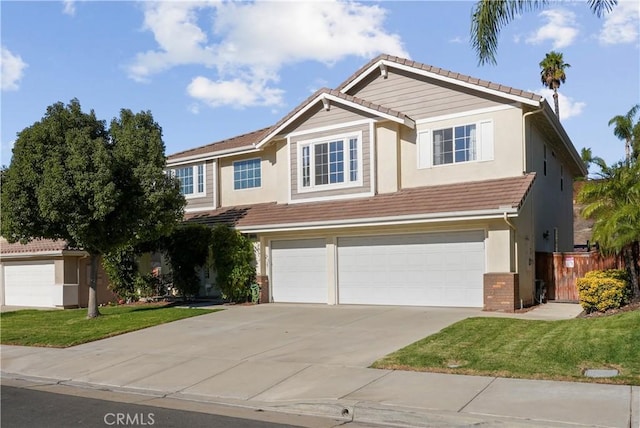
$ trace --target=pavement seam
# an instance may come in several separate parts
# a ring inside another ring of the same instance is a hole
[[[633,421],[633,411],[634,401],[633,386],[630,385],[629,388],[630,389],[629,394],[630,399],[629,400],[629,418],[628,427],[630,428],[634,428],[632,427]]]
[[[488,384],[477,393],[465,404],[459,409],[458,408],[457,413],[460,413],[472,402],[481,394],[495,382],[498,378],[494,377]]]
[[[212,375],[193,384],[177,390],[176,391],[167,393],[166,395],[171,395],[179,393],[189,388],[191,388],[224,373],[237,367],[244,363],[246,361],[241,361],[236,364],[222,371]]]
[[[394,372],[396,370],[390,370],[385,373],[384,373],[379,377],[376,378],[348,393],[338,398],[338,400],[344,399],[348,396],[355,393],[372,384],[379,381],[380,380]],[[375,369],[370,369],[373,370],[377,370]]]
[[[313,365],[307,365],[307,366],[295,372],[283,379],[271,385],[265,389],[253,395],[248,397],[245,401],[249,401],[261,394],[281,384],[287,380],[295,376],[305,370],[309,369]]]

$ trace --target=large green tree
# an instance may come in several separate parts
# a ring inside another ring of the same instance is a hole
[[[586,218],[591,218],[595,220],[593,227],[593,240],[597,242],[605,252],[622,253],[628,273],[631,279],[633,294],[636,298],[640,296],[640,161],[637,156],[633,156],[612,166],[607,166],[603,159],[592,157],[590,152],[583,154],[600,167],[598,179],[588,181],[583,187],[578,197],[579,201],[585,204],[582,213]],[[636,124],[631,127],[631,143],[634,147],[638,145],[636,135],[640,137],[640,125]],[[620,137],[619,133],[614,131],[615,135]]]
[[[562,53],[551,51],[545,55],[545,57],[539,64],[541,70],[540,75],[542,84],[553,91],[554,104],[556,116],[559,118],[559,111],[558,90],[562,84],[564,84],[566,80],[566,69],[571,67],[570,64],[564,62],[563,55]]]
[[[491,63],[495,64],[498,45],[498,40],[501,29],[523,13],[545,8],[552,2],[548,0],[478,0],[472,10],[471,23],[471,44],[476,53],[480,64]],[[594,14],[600,17],[605,13],[611,11],[618,2],[617,0],[587,0],[588,5]]]
[[[119,118],[114,118],[107,130],[105,122],[97,119],[94,112],[84,113],[79,102],[75,99],[65,106],[61,101],[48,107],[44,117],[19,133],[14,147],[12,160],[3,177],[1,224],[2,235],[10,242],[25,242],[37,238],[64,239],[73,247],[81,248],[89,253],[91,260],[91,275],[88,306],[88,318],[99,316],[96,291],[98,262],[101,255],[109,253],[121,247],[155,239],[170,232],[177,221],[182,218],[185,201],[175,180],[165,173],[164,144],[161,137],[162,131],[149,112],[133,113],[129,110],[121,110]]]
[[[608,122],[608,126],[615,125],[613,131],[614,135],[625,142],[625,158],[627,162],[630,162],[632,157],[637,158],[640,151],[640,119],[634,124],[633,119],[640,110],[640,104],[636,104],[624,115],[617,115]]]

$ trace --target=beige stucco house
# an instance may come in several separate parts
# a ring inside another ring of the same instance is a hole
[[[228,222],[255,240],[259,280],[272,302],[284,302],[485,307],[491,310],[509,310],[534,303],[535,252],[569,251],[573,249],[572,180],[587,173],[573,144],[547,102],[539,95],[396,57],[381,55],[362,67],[335,89],[320,89],[273,126],[230,139],[170,155],[167,163],[180,182],[188,202],[186,220],[209,224]]]
[[[37,239],[26,244],[16,243],[8,243],[4,238],[0,238],[0,305],[13,306],[73,308],[87,306],[90,277],[90,260],[87,252],[72,248],[63,240]],[[97,296],[99,305],[115,300],[116,296],[108,289],[108,282],[105,271],[101,267],[98,273]]]

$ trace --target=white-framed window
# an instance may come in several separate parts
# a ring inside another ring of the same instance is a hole
[[[362,132],[298,142],[298,191],[322,190],[337,187],[354,187],[362,184]]]
[[[237,190],[261,187],[261,158],[254,158],[252,159],[242,160],[233,162],[234,174],[234,190]]]
[[[206,191],[205,178],[206,180],[206,170],[204,164],[192,165],[194,166],[179,167],[172,170],[173,175],[179,180],[181,193],[186,197],[196,197],[203,196]]]
[[[418,132],[417,150],[418,168],[428,168],[437,166],[489,160],[493,160],[493,121],[488,121],[477,122],[445,127],[439,127],[432,130],[422,130]]]

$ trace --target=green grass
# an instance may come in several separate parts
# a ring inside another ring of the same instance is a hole
[[[100,308],[101,316],[94,319],[86,319],[87,309],[59,310],[22,310],[0,314],[0,340],[1,344],[32,346],[57,347],[68,347],[182,319],[215,312],[215,310],[173,307],[164,305],[141,305],[137,306],[124,306],[104,307]]]
[[[584,318],[556,321],[537,321],[502,318],[470,318],[454,324],[431,336],[425,338],[376,361],[371,367],[379,368],[524,378],[601,382],[640,385],[640,311],[632,311],[611,316],[595,318]],[[622,373],[615,378],[599,379],[585,378],[582,374],[586,368],[616,368]],[[459,368],[450,368],[456,364]]]

